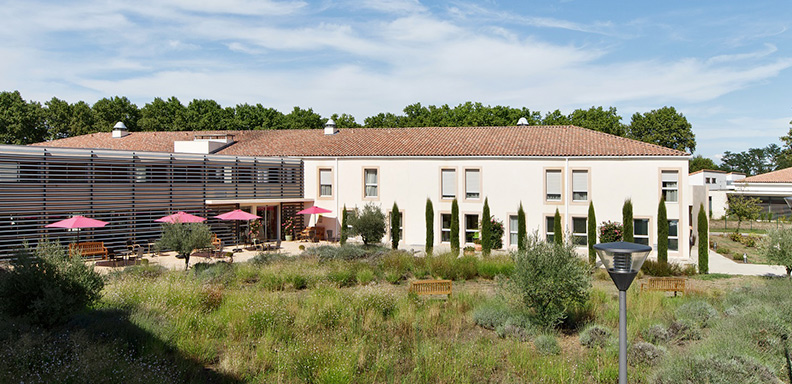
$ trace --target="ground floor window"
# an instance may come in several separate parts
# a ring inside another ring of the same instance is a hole
[[[441,242],[450,242],[451,214],[441,214]]]
[[[678,220],[669,220],[668,223],[669,228],[668,233],[669,237],[668,244],[668,251],[678,251],[679,249]]]
[[[649,245],[649,219],[634,219],[633,227],[634,237],[634,242],[640,244]]]
[[[479,232],[479,222],[477,214],[465,214],[465,243],[473,243]]]
[[[549,244],[550,243],[554,242],[554,216],[547,216],[546,219],[546,227],[545,225],[546,233],[546,240]]]
[[[518,216],[512,214],[509,218],[509,245],[518,245],[518,229],[519,231],[518,224],[519,226]]]
[[[587,218],[572,218],[573,236],[573,240],[575,245],[582,246],[587,246]]]
[[[404,234],[403,230],[404,222],[404,214],[403,212],[399,212],[399,238],[400,240],[404,240]],[[392,212],[388,213],[387,223],[387,227],[389,234],[390,235],[392,239],[392,235],[390,234],[391,228],[390,230],[391,216]]]

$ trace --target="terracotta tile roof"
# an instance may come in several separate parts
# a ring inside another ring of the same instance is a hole
[[[369,128],[339,129],[335,135],[325,135],[322,129],[308,130],[207,131],[197,132],[133,132],[122,138],[112,138],[110,133],[97,133],[34,144],[39,146],[173,152],[173,141],[190,141],[197,134],[234,134],[236,142],[221,150],[217,154],[247,156],[293,156],[300,157],[323,156],[565,156],[688,156],[684,152],[574,126],[514,126],[510,127],[432,127],[410,128]]]
[[[792,168],[786,168],[780,170],[744,178],[745,179],[735,180],[734,183],[792,183]]]

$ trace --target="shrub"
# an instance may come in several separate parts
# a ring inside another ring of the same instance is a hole
[[[99,299],[100,293],[104,286],[102,277],[78,257],[68,257],[60,245],[43,239],[34,250],[27,246],[18,253],[16,258],[11,261],[12,269],[0,273],[0,308],[8,315],[21,318],[35,324],[46,326],[53,326],[64,322],[73,314],[84,309]]]
[[[504,325],[511,315],[509,308],[505,303],[498,301],[489,301],[476,308],[473,312],[473,321],[481,327],[493,330],[500,326]]]
[[[379,243],[384,235],[386,231],[385,215],[378,206],[373,203],[367,203],[360,214],[355,217],[352,221],[352,225],[354,233],[361,236],[363,243],[367,245]]]
[[[699,329],[693,325],[683,321],[673,321],[668,328],[668,340],[677,344],[681,344],[687,341],[697,340],[701,339],[701,333]]]
[[[358,283],[362,285],[366,285],[370,283],[376,279],[376,275],[371,269],[366,267],[361,269],[357,272],[355,277]]]
[[[537,325],[544,327],[554,327],[563,321],[567,316],[568,309],[583,304],[588,297],[588,293],[591,285],[589,268],[587,263],[577,257],[572,244],[552,245],[538,240],[538,236],[535,232],[529,239],[526,251],[515,253],[515,270],[509,284],[512,290],[521,300],[525,307],[531,310]]]
[[[478,258],[474,256],[464,256],[455,260],[453,265],[454,269],[454,275],[458,278],[466,280],[472,279],[476,277],[478,272]]]
[[[710,355],[682,355],[671,364],[664,365],[657,373],[654,382],[659,384],[692,383],[779,383],[778,379],[768,367],[748,356]]]
[[[500,255],[498,256],[492,256],[484,258],[478,261],[478,275],[483,278],[487,279],[491,279],[499,275],[507,277],[513,273],[515,264],[510,255]]]
[[[415,257],[408,253],[403,251],[391,251],[382,256],[382,265],[383,269],[386,273],[389,272],[399,275],[399,280],[407,274],[413,268]]]
[[[728,234],[728,238],[732,241],[740,243],[742,242],[742,235],[736,232],[731,232]]]
[[[585,328],[579,335],[580,343],[589,348],[604,348],[607,344],[611,336],[610,330],[599,325],[591,324]]]
[[[642,330],[641,335],[643,339],[649,342],[654,344],[658,344],[667,342],[670,338],[669,332],[667,328],[661,324],[656,324]]]
[[[224,262],[219,262],[215,263],[198,263],[193,266],[193,273],[196,278],[212,284],[227,284],[234,280],[235,274],[234,266],[232,264]]]
[[[491,249],[499,249],[503,248],[503,237],[505,232],[505,228],[503,222],[492,216],[491,223]]]
[[[269,264],[275,262],[284,260],[288,258],[289,256],[285,254],[278,252],[260,252],[255,255],[251,261],[252,263],[262,265]]]
[[[675,263],[670,263],[662,264],[656,261],[650,260],[646,260],[642,266],[641,270],[645,275],[658,277],[677,276],[681,276],[684,274],[682,269],[680,265]]]
[[[704,328],[711,325],[712,321],[718,318],[719,314],[712,305],[702,300],[696,300],[694,301],[688,302],[680,306],[676,311],[676,315],[678,319],[685,320],[700,327]]]
[[[629,364],[634,366],[643,365],[653,366],[657,364],[665,354],[665,349],[646,342],[636,342],[630,346],[627,356]]]
[[[541,334],[534,339],[534,344],[536,348],[538,353],[542,355],[557,355],[561,353],[561,350],[556,337],[550,334]]]
[[[341,266],[327,273],[327,279],[331,282],[335,283],[339,287],[348,287],[356,285],[357,281],[357,274],[354,268],[348,268],[345,266]]]
[[[606,221],[601,223],[600,228],[600,243],[605,243],[622,241],[623,229],[621,224],[617,222]]]
[[[770,263],[783,266],[786,270],[788,276],[792,276],[792,228],[783,228],[785,229],[771,230],[768,234],[764,247],[764,253]]]

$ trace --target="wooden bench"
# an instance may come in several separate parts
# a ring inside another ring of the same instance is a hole
[[[687,287],[686,285],[687,279],[680,277],[650,277],[647,282],[641,282],[641,291],[647,290],[652,291],[661,291],[674,292],[674,296],[676,296],[678,292],[687,293]]]
[[[410,282],[409,292],[419,295],[448,295],[449,298],[452,293],[452,280],[416,280]]]
[[[69,243],[69,249],[70,255],[76,252],[80,253],[81,257],[92,256],[102,256],[102,259],[107,259],[108,255],[108,249],[105,247],[103,242],[82,242],[80,243]]]

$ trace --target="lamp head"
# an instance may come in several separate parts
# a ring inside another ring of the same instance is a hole
[[[646,259],[652,248],[646,245],[627,242],[613,242],[609,243],[595,244],[593,247],[619,290],[627,290]]]

